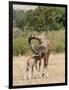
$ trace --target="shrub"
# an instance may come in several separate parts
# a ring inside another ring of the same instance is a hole
[[[29,51],[29,47],[27,46],[29,46],[27,42],[27,39],[26,39],[22,37],[19,37],[13,40],[13,53],[14,55],[18,55],[21,54],[21,55],[25,54]]]
[[[55,47],[55,52],[57,53],[65,51],[64,50],[64,45],[62,43],[58,43]]]
[[[52,51],[53,52],[59,53],[64,52],[65,48],[65,33],[66,32],[62,31],[58,30],[60,31],[52,31],[48,32],[48,35],[47,36],[51,43]]]
[[[13,37],[14,39],[20,36],[22,36],[22,32],[21,29],[15,27],[14,29],[13,27]]]
[[[28,38],[29,34],[32,34],[32,32],[22,32],[22,34],[20,33],[18,34],[21,34],[17,36],[19,37],[13,38],[13,55],[18,55],[21,54],[19,55],[27,54],[31,54],[31,50],[28,44]],[[47,35],[46,36],[49,40],[51,43],[51,48],[52,46],[51,50],[52,48],[52,52],[60,53],[64,52],[65,48],[65,36],[64,32],[65,34],[64,30],[61,30],[57,31],[49,31]],[[39,45],[37,41],[36,40],[32,41],[36,43],[35,44],[34,46],[37,48]],[[46,33],[45,31],[44,33]]]

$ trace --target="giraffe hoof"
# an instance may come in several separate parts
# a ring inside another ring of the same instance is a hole
[[[45,76],[44,72],[42,75],[43,79]]]
[[[48,76],[48,72],[46,75],[47,79],[49,75]]]
[[[48,78],[48,75],[46,75],[46,78]]]

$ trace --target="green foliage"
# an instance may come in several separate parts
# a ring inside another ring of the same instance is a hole
[[[22,29],[24,29],[24,17],[25,19],[24,11],[22,10],[18,10],[16,11],[12,10],[15,11],[13,13],[14,17],[13,15],[14,18],[12,18],[16,21],[15,22],[16,27],[18,27]]]
[[[21,35],[17,35],[16,38],[13,38],[13,55],[17,55],[30,54],[32,53],[30,48],[28,44],[28,35],[32,33],[33,32],[23,32],[21,33],[19,34]],[[49,40],[51,42],[51,46],[52,52],[59,53],[61,53],[65,51],[65,34],[64,30],[55,31],[57,30],[53,31],[48,31],[48,34],[46,36]],[[35,42],[35,45],[34,45],[37,49],[39,45],[37,41],[35,40],[33,40],[32,43]],[[14,34],[15,34],[14,37],[16,35],[16,31]],[[44,33],[46,33],[45,31]]]
[[[14,25],[15,23],[14,27],[16,25],[17,28],[18,26],[21,30],[26,31],[34,31],[32,30],[37,31],[46,31],[51,30],[49,31],[54,30],[58,30],[64,28],[65,28],[65,8],[61,7],[57,7],[47,6],[39,6],[34,10],[30,10],[26,11],[22,10],[13,10],[13,21],[15,22]]]
[[[61,53],[59,52],[64,52],[65,50],[65,31],[61,30],[57,31],[49,31],[47,37],[50,41],[51,42],[52,52]]]
[[[65,46],[65,29],[64,31],[66,21],[64,20],[66,20],[65,17],[66,19],[65,14],[65,9],[64,7],[60,7],[44,6],[38,6],[38,7],[34,9],[36,10],[29,9],[31,10],[24,11],[26,10],[13,10],[13,26],[18,28],[13,28],[13,55],[17,55],[22,54],[20,55],[26,54],[30,54],[31,52],[30,47],[29,49],[28,40],[27,42],[29,34],[33,33],[31,32],[40,31],[44,31],[42,32],[46,33],[46,37],[50,40],[52,49],[52,52],[57,52],[55,53],[64,52]],[[34,45],[37,49],[39,45],[37,41],[32,41],[35,42],[35,45]]]
[[[29,47],[27,46],[29,46],[26,38],[21,37],[17,37],[17,38],[13,40],[13,55],[22,55],[27,53],[28,51],[29,53]]]
[[[13,28],[13,38],[18,38],[16,37],[22,36],[22,30],[21,30],[18,28]]]
[[[32,40],[32,44],[34,44],[34,47],[37,49],[39,47],[39,43],[38,40]]]

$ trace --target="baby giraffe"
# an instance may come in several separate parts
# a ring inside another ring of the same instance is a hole
[[[40,71],[37,66],[37,62],[39,62],[41,65],[41,58],[37,55],[35,55],[31,57],[27,60],[26,67],[26,68],[25,72],[26,70],[25,74],[24,79],[27,79],[27,75],[30,80],[31,80],[33,75],[34,67],[36,69],[40,78],[42,78],[42,76],[40,72]]]
[[[31,79],[33,75],[34,68],[34,66],[37,71],[40,78],[42,78],[42,75],[40,71],[41,61],[44,56],[44,52],[45,48],[42,46],[41,46],[37,53],[37,56],[36,54],[31,57],[27,60],[26,67],[26,71],[25,75],[26,73],[25,78],[27,77],[27,71],[29,75],[28,74],[29,78],[30,79]],[[39,62],[38,66],[40,67],[38,69],[37,64],[37,63]]]

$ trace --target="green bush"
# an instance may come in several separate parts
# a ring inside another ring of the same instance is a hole
[[[63,52],[64,50],[64,45],[62,43],[58,43],[55,48],[56,53]]]
[[[31,32],[22,32],[22,34],[17,36],[16,38],[13,38],[13,55],[17,55],[21,54],[19,55],[27,54],[31,54],[32,51],[31,50],[28,43],[28,38],[29,34],[33,33]],[[64,52],[65,48],[65,34],[64,30],[60,30],[58,31],[49,31],[47,35],[46,36],[49,40],[51,42],[51,46],[52,52],[60,53]],[[34,46],[37,48],[39,45],[37,41],[36,40],[32,41],[36,43],[35,44]],[[44,33],[46,33],[45,31]]]
[[[51,42],[52,52],[54,52],[59,53],[64,52],[65,48],[65,32],[61,30],[62,31],[58,30],[60,31],[52,31],[48,32],[48,35],[47,36],[50,42]]]
[[[28,40],[22,37],[19,37],[13,40],[13,54],[16,55],[20,55],[18,54],[22,55],[27,53],[28,51],[29,53],[29,47],[27,46],[29,46],[27,41]]]

